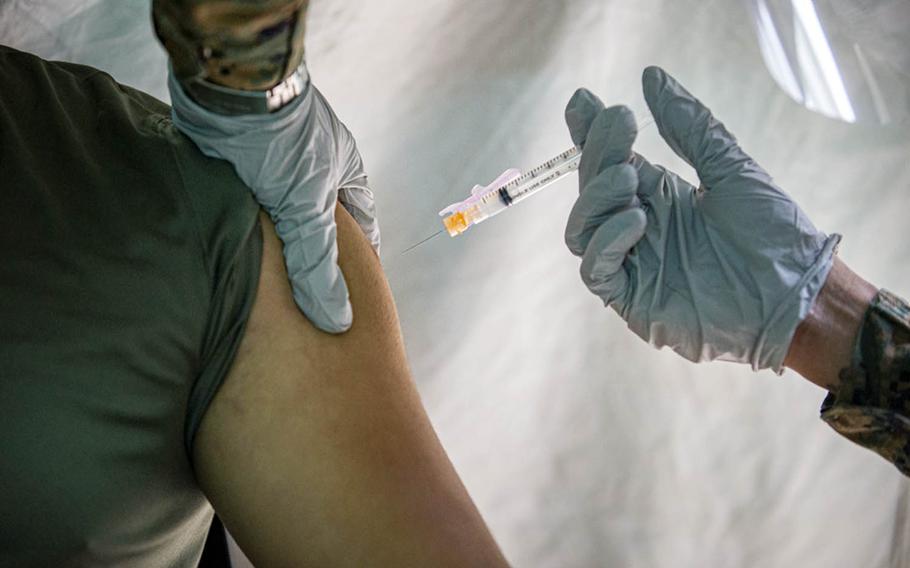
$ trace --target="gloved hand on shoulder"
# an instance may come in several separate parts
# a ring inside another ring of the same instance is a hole
[[[209,111],[189,97],[171,72],[169,82],[175,125],[195,142],[204,154],[231,162],[242,180],[250,187],[256,199],[271,217],[284,247],[284,254],[295,300],[298,306],[317,327],[332,333],[343,332],[351,326],[353,316],[346,283],[337,263],[338,255],[334,214],[336,201],[340,201],[357,222],[378,254],[380,238],[373,197],[354,138],[339,120],[319,91],[307,80],[303,93],[275,113],[228,115]]]

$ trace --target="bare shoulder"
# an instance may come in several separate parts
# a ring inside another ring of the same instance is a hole
[[[294,304],[278,239],[270,222],[263,216],[263,257],[259,288],[245,335],[229,375],[211,404],[196,435],[193,458],[199,482],[230,531],[258,567],[286,565],[300,566],[505,565],[503,558],[433,432],[410,377],[394,305],[378,260],[347,211],[336,209],[341,267],[349,286],[355,319],[350,332],[330,336],[313,327]]]

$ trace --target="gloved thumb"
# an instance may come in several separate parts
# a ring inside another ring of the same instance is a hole
[[[709,190],[722,179],[741,170],[743,165],[752,163],[751,158],[743,152],[734,136],[712,114],[710,110],[691,94],[671,76],[659,67],[652,66],[645,69],[642,78],[644,96],[662,137],[677,154],[695,168],[703,185]]]

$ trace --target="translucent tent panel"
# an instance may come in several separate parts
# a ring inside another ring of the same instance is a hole
[[[795,100],[810,109],[847,122],[867,122],[877,124],[910,123],[910,4],[904,0],[837,0],[817,3],[810,0],[747,0],[762,55],[769,70],[780,86]]]
[[[562,182],[455,240],[443,235],[402,256],[402,251],[441,227],[436,212],[511,166],[525,169],[571,146],[561,114],[575,88],[586,85],[609,104],[628,103],[644,122],[648,116],[640,90],[640,73],[647,64],[662,64],[711,107],[746,147],[804,207],[820,229],[845,234],[840,256],[868,280],[910,297],[910,253],[907,249],[910,176],[910,133],[905,129],[831,120],[793,101],[767,72],[747,5],[726,0],[502,0],[313,1],[309,22],[308,57],[312,77],[356,136],[369,170],[384,233],[383,262],[397,301],[415,381],[444,446],[510,560],[518,567],[634,567],[889,568],[910,565],[908,483],[890,464],[838,437],[816,418],[824,393],[790,372],[781,377],[729,364],[693,365],[643,344],[580,283],[577,263],[562,243],[564,223],[578,191],[573,181]],[[8,0],[0,3],[0,42],[47,56],[104,68],[119,80],[165,98],[165,59],[151,32],[146,0]],[[693,174],[651,127],[643,129],[636,150],[690,178]]]

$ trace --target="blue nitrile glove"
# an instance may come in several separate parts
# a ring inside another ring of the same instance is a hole
[[[643,74],[644,95],[661,134],[674,151],[695,168],[702,183],[699,188],[630,151],[636,134],[634,115],[625,107],[606,108],[590,91],[578,90],[565,111],[572,139],[585,148],[579,173],[581,194],[571,213],[565,233],[569,250],[582,257],[581,276],[588,288],[619,313],[637,335],[657,348],[668,346],[690,361],[726,360],[751,364],[754,370],[770,368],[780,373],[795,329],[808,312],[828,276],[840,235],[827,236],[816,229],[795,202],[774,184],[770,176],[741,149],[733,135],[703,105],[660,68],[650,67]]]
[[[284,254],[296,304],[316,326],[328,332],[343,332],[351,326],[353,317],[346,284],[337,263],[338,256],[334,212],[337,199],[351,213],[378,253],[380,239],[373,198],[353,136],[339,120],[317,89],[308,81],[304,93],[278,111],[270,114],[230,116],[211,112],[188,97],[170,73],[169,84],[175,125],[195,142],[204,154],[231,162],[242,180],[251,188],[257,200],[271,217],[284,244]]]

